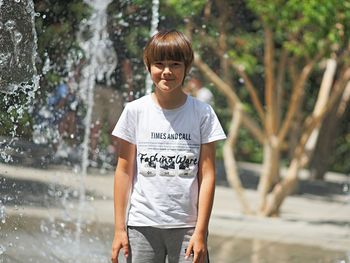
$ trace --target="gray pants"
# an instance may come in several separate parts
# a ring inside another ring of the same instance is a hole
[[[152,227],[128,227],[129,246],[129,254],[127,262],[130,263],[186,263],[192,262],[193,258],[185,259],[185,250],[189,243],[191,237],[194,231],[194,228],[161,229]],[[207,255],[205,262],[209,262]]]

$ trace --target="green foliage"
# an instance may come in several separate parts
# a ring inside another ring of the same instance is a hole
[[[109,6],[107,12],[109,17],[108,28],[109,35],[114,44],[115,50],[118,58],[118,62],[116,70],[116,87],[128,93],[130,88],[125,76],[129,74],[133,76],[135,81],[132,82],[132,87],[134,94],[143,94],[144,90],[145,76],[146,74],[142,59],[143,49],[150,35],[150,29],[152,0],[142,1],[113,0]],[[129,65],[128,73],[125,72],[125,65]]]
[[[131,44],[127,45],[129,54],[133,57],[138,58],[141,60],[142,60],[143,52],[143,48],[138,45],[137,43],[143,42],[141,41],[149,38],[149,29],[144,27],[139,27],[134,30],[133,30],[126,36],[125,37],[125,42]]]
[[[261,163],[263,159],[263,153],[261,147],[257,141],[252,138],[248,131],[244,129],[240,129],[239,134],[237,148],[234,150],[236,151],[237,161],[245,161],[249,160],[251,162],[257,163]]]
[[[52,73],[47,76],[43,74],[41,82],[45,84],[41,87],[52,86],[57,84],[57,80],[66,76],[67,72],[67,60],[71,59],[69,54],[80,52],[82,52],[77,42],[76,35],[79,29],[79,26],[82,20],[88,18],[91,14],[91,8],[81,0],[74,0],[66,1],[64,4],[53,0],[37,0],[35,3],[35,9],[40,15],[36,20],[36,29],[38,37],[38,54],[40,58],[39,62],[37,66],[39,73],[41,73],[45,62],[49,57],[50,62],[50,66]],[[52,75],[56,75],[53,79]]]
[[[270,1],[254,0],[249,0],[248,5],[262,21],[272,29],[276,34],[276,38],[283,46],[296,55],[301,56],[313,56],[321,51],[326,54],[338,49],[344,42],[348,42],[350,33],[348,25],[350,21],[350,16],[349,1],[327,0],[320,0],[300,1],[296,0],[282,1],[268,0]]]
[[[202,0],[195,0],[191,1],[185,0],[166,0],[165,3],[172,8],[175,13],[180,14],[184,17],[190,17],[196,15],[204,8],[205,4],[208,1]]]

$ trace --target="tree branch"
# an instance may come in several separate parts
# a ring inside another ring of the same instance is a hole
[[[229,183],[235,191],[237,195],[242,207],[243,213],[248,214],[252,214],[249,204],[244,194],[244,190],[240,179],[236,162],[233,152],[236,142],[238,136],[239,128],[241,124],[242,120],[242,105],[239,104],[234,111],[232,115],[232,120],[230,126],[228,135],[223,148],[224,154],[224,160],[226,175]]]
[[[244,70],[240,65],[236,65],[231,59],[231,63],[230,64],[233,68],[244,81],[246,87],[252,100],[254,106],[260,118],[262,123],[264,123],[265,119],[265,115],[263,107],[257,95],[256,90],[252,82],[249,77]]]
[[[304,129],[305,131],[301,137],[300,141],[297,147],[296,148],[295,155],[297,156],[301,156],[305,150],[305,145],[309,138],[314,128],[322,121],[325,116],[335,104],[339,98],[343,93],[350,79],[350,68],[349,68],[345,70],[344,71],[341,78],[337,84],[335,86],[326,105],[317,113],[319,114],[309,116],[305,121],[304,125]]]
[[[287,50],[283,48],[280,57],[277,74],[276,83],[276,103],[275,105],[277,114],[276,119],[277,117],[277,121],[276,125],[278,130],[280,128],[280,124],[282,115],[281,116],[282,108],[282,100],[284,93],[284,84],[286,72],[286,68],[288,60],[288,52]]]
[[[265,128],[268,135],[270,136],[276,132],[276,113],[273,109],[273,105],[275,102],[276,95],[275,93],[274,60],[274,51],[273,32],[269,27],[265,25],[264,28],[264,38],[265,42],[264,47],[264,57],[265,79],[265,93],[266,115]]]
[[[318,96],[311,116],[317,116],[322,110],[325,106],[330,97],[330,93],[334,79],[336,71],[337,63],[335,59],[327,59],[326,67],[318,94]],[[315,148],[317,140],[319,133],[320,127],[319,123],[313,130],[306,143],[304,151],[304,155],[302,158],[302,163],[307,163],[309,160],[311,155]]]
[[[291,99],[288,107],[288,111],[280,129],[278,133],[278,141],[280,142],[284,141],[284,139],[290,127],[293,118],[297,110],[298,102],[299,99],[302,93],[306,81],[310,74],[312,69],[319,58],[318,57],[306,64],[301,72],[301,73],[298,80],[293,88],[293,91]]]
[[[219,91],[225,95],[232,110],[234,110],[238,104],[242,104],[240,100],[236,94],[227,83],[226,83],[213,71],[210,68],[207,64],[202,61],[198,54],[195,54],[195,59],[194,63],[203,74],[217,87]],[[249,116],[246,112],[242,111],[242,123],[251,133],[258,141],[258,142],[262,144],[264,140],[264,135],[262,131],[259,127],[257,123],[251,118]]]

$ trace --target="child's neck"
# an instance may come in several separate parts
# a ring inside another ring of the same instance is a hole
[[[175,109],[185,104],[187,97],[187,96],[181,89],[176,92],[172,92],[167,94],[162,93],[155,90],[155,92],[151,94],[152,98],[161,108],[166,109]]]

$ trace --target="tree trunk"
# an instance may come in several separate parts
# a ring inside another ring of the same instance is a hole
[[[234,155],[233,151],[238,134],[242,119],[241,107],[237,106],[233,114],[228,136],[226,140],[223,148],[224,156],[224,162],[226,174],[228,181],[230,185],[235,191],[242,207],[243,214],[252,214],[249,204],[246,199],[244,194],[244,190],[242,186],[238,171],[237,164]]]
[[[279,210],[281,205],[286,197],[293,191],[298,181],[298,174],[300,167],[300,157],[296,156],[292,161],[288,169],[286,177],[280,183],[276,184],[271,194],[270,200],[269,201],[262,214],[262,215],[267,216],[276,216],[279,214]]]
[[[259,214],[262,214],[266,206],[268,193],[269,193],[273,184],[277,183],[276,179],[279,177],[279,161],[280,157],[279,148],[274,137],[269,140],[266,140],[264,147],[264,155],[263,153],[264,158],[262,171],[260,179],[258,188],[259,196],[260,203],[258,209]]]
[[[310,177],[313,179],[323,180],[324,176],[328,169],[332,155],[331,153],[334,145],[337,134],[338,128],[340,121],[336,116],[336,110],[333,109],[327,116],[325,120],[320,129],[317,144],[314,152],[311,159],[309,168],[310,172]]]
[[[317,100],[312,115],[319,115],[322,110],[325,106],[329,98],[336,71],[337,64],[335,59],[328,59],[327,61],[326,68],[321,85]],[[308,163],[314,151],[319,134],[321,123],[313,130],[305,146],[305,153],[302,160],[303,163]]]
[[[337,104],[337,107],[333,108],[330,112],[326,117],[320,129],[319,135],[316,147],[311,159],[310,164],[310,170],[311,178],[314,179],[323,180],[325,174],[329,169],[330,159],[331,159],[335,144],[335,141],[338,135],[339,127],[346,111],[347,107],[349,107],[350,95],[350,83],[348,83],[342,97]]]
[[[258,189],[260,202],[258,210],[259,214],[262,214],[267,202],[267,197],[272,185],[278,177],[279,163],[279,150],[277,136],[276,136],[279,124],[277,98],[274,58],[275,54],[274,45],[274,38],[272,30],[266,26],[264,28],[264,50],[265,82],[265,106],[266,110],[264,123],[266,139],[264,143],[264,154],[263,167],[259,183]]]
[[[303,117],[303,112],[302,107],[305,98],[303,93],[300,97],[298,102],[296,103],[298,104],[295,112],[295,116],[291,122],[290,129],[287,139],[288,143],[288,159],[292,159],[293,155],[298,144],[298,141],[301,135],[302,131]]]

